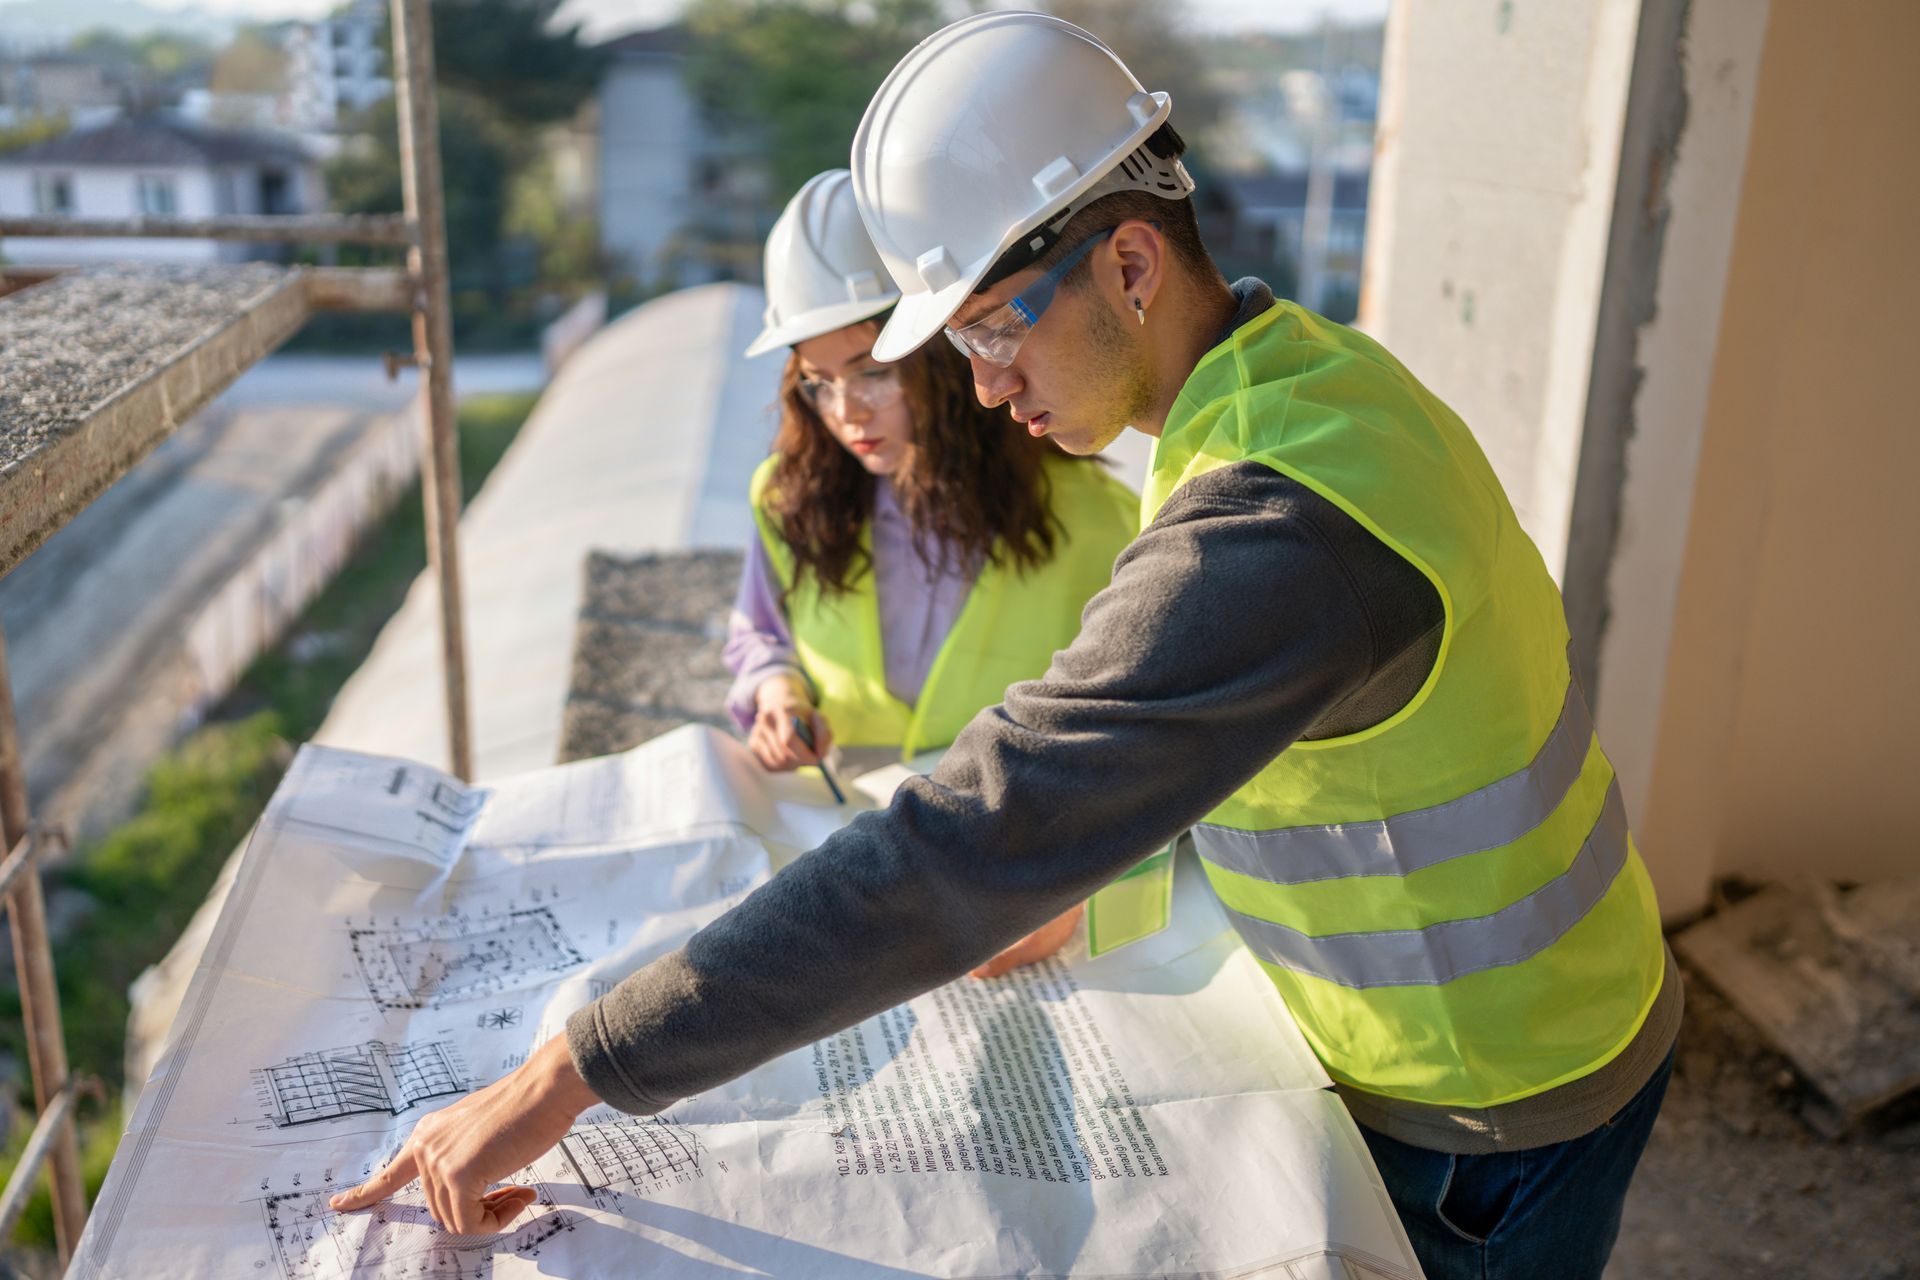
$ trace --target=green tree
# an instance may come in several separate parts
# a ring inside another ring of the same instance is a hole
[[[435,70],[449,261],[457,329],[463,341],[525,341],[538,309],[533,294],[541,266],[579,262],[582,230],[563,212],[533,213],[513,193],[546,163],[541,144],[542,130],[572,115],[596,91],[605,59],[600,51],[581,44],[579,29],[551,25],[558,0],[433,0]],[[356,124],[354,141],[327,168],[331,204],[339,212],[393,212],[403,207],[395,104],[389,100],[372,107]],[[341,249],[340,261],[372,261],[370,252]]]
[[[562,195],[563,188],[551,155],[544,151],[534,162],[519,169],[508,188],[505,231],[537,246],[539,276],[544,283],[581,289],[604,283],[610,268],[600,249],[597,222],[590,211],[568,207]]]
[[[1221,112],[1221,95],[1210,83],[1208,60],[1202,49],[1188,34],[1192,27],[1185,0],[1044,0],[1043,7],[1051,14],[1089,30],[1115,51],[1148,91],[1168,91],[1174,103],[1172,122],[1190,146],[1195,146]]]
[[[432,0],[436,76],[443,91],[460,90],[487,104],[505,125],[527,129],[566,120],[596,91],[607,60],[603,51],[582,42],[580,25],[555,26],[555,14],[565,0]]]
[[[818,171],[847,166],[852,135],[874,91],[902,55],[958,12],[947,0],[692,0],[685,19],[695,44],[689,74],[697,100],[715,125],[743,132],[762,152],[773,179],[772,198],[776,208]]]
[[[483,102],[466,92],[443,90],[439,93],[440,143],[450,268],[457,288],[495,289],[494,269],[502,237],[507,201],[508,177],[517,158],[515,140]],[[327,183],[333,208],[344,213],[391,213],[402,209],[403,198],[395,103],[388,99],[367,110],[360,123],[360,137],[327,167]]]
[[[133,37],[107,28],[96,28],[75,36],[68,46],[71,51],[93,60],[138,72],[155,81],[195,79],[205,76],[213,64],[217,50],[210,44],[191,35],[161,30]]]
[[[66,133],[70,123],[64,113],[27,117],[0,128],[0,154],[24,148]]]

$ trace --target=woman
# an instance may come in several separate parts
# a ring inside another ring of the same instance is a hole
[[[1085,601],[1107,584],[1115,556],[1137,531],[1137,497],[1098,466],[1027,435],[1003,409],[987,410],[974,396],[969,365],[945,343],[933,343],[894,365],[878,364],[869,354],[881,320],[897,297],[854,209],[849,174],[839,169],[815,177],[792,199],[767,241],[767,325],[747,354],[789,346],[774,453],[757,471],[750,491],[760,537],[750,548],[725,656],[737,676],[727,702],[757,758],[771,770],[814,764],[836,741],[856,769],[946,746],[977,711],[999,701],[1007,685],[1042,674],[1054,651],[1072,641]]]
[[[1108,583],[1114,558],[1137,531],[1137,497],[1098,466],[1029,436],[1002,410],[979,405],[967,362],[944,342],[931,343],[897,364],[881,365],[870,356],[882,319],[897,297],[855,211],[849,174],[841,169],[816,176],[794,197],[772,231],[766,248],[767,324],[747,355],[790,346],[774,452],[753,477],[751,496],[760,537],[750,545],[725,654],[736,677],[727,702],[758,760],[774,771],[818,762],[836,740],[855,769],[945,746],[979,710],[999,702],[1007,685],[1042,675],[1054,652],[1074,639],[1085,602]],[[987,977],[1051,954],[1069,938],[1081,913],[1078,907],[974,972]]]

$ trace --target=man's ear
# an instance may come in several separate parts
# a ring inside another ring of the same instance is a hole
[[[1133,312],[1136,301],[1141,309],[1150,309],[1160,289],[1164,286],[1169,265],[1169,244],[1161,231],[1145,220],[1131,219],[1117,226],[1108,244],[1118,269],[1119,303],[1123,311]]]

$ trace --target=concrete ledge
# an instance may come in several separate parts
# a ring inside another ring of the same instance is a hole
[[[686,551],[623,557],[595,551],[586,558],[583,602],[575,634],[570,685],[564,711],[559,756],[561,762],[622,751],[690,721],[730,727],[721,708],[732,677],[721,659],[727,620],[744,558],[735,551]]]
[[[309,316],[308,288],[302,272],[263,264],[213,268],[143,267],[78,270],[0,299],[0,575],[9,570],[247,369],[294,334]]]

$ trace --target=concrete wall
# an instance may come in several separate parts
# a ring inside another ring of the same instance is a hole
[[[1901,807],[1906,764],[1920,757],[1920,670],[1905,653],[1920,625],[1920,508],[1906,491],[1920,463],[1920,415],[1904,392],[1920,256],[1910,229],[1920,198],[1920,151],[1909,138],[1920,104],[1909,53],[1920,36],[1920,7],[1903,0],[1582,0],[1554,6],[1398,4],[1391,17],[1362,320],[1471,424],[1566,593],[1602,732],[1668,918],[1699,910],[1717,876],[1870,878],[1920,870],[1920,850]]]
[[[1702,900],[1714,875],[1877,877],[1920,871],[1920,847],[1911,818],[1912,765],[1920,758],[1920,669],[1912,654],[1920,618],[1920,508],[1911,491],[1920,467],[1920,414],[1912,397],[1913,299],[1920,296],[1920,244],[1912,233],[1920,196],[1920,155],[1911,138],[1920,103],[1911,50],[1920,46],[1920,8],[1905,0],[1772,0],[1679,585],[1643,842],[1683,896],[1666,894],[1667,909]]]
[[[1551,570],[1560,575],[1565,561],[1640,0],[1561,0],[1553,5],[1399,3],[1388,21],[1377,159],[1370,199],[1366,276],[1360,321],[1467,420],[1478,437]]]
[[[1663,139],[1643,156],[1644,163],[1663,172],[1664,193],[1655,193],[1653,229],[1629,226],[1643,253],[1630,265],[1636,278],[1621,287],[1635,304],[1624,331],[1627,341],[1602,377],[1612,380],[1613,416],[1590,411],[1589,431],[1611,433],[1612,455],[1601,468],[1614,488],[1611,528],[1593,537],[1598,581],[1584,581],[1590,615],[1598,614],[1600,641],[1591,655],[1603,676],[1593,684],[1594,708],[1630,814],[1641,820],[1648,814],[1662,707],[1671,690],[1671,647],[1713,369],[1720,334],[1767,19],[1767,0],[1693,0],[1685,7],[1679,71],[1685,125],[1676,142]],[[1702,904],[1705,885],[1687,852],[1657,840],[1649,846],[1642,823],[1642,850],[1669,915],[1686,915]],[[1648,58],[1646,93],[1660,99],[1674,70],[1671,45],[1664,61]]]

